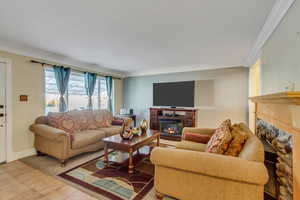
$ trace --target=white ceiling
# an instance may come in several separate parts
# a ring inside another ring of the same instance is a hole
[[[116,73],[120,72],[128,74],[143,74],[159,72],[187,71],[197,69],[202,69],[237,66],[244,66],[246,58],[249,54],[276,0],[159,0],[41,0],[2,0],[0,4],[0,49],[16,52],[22,48],[30,54],[43,52],[44,57],[59,58],[76,62],[83,65],[85,64],[94,67],[103,67]]]

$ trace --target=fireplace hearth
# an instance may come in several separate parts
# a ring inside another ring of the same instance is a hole
[[[265,187],[265,193],[268,198],[283,200],[292,200],[293,198],[293,154],[293,146],[292,135],[284,131],[279,129],[268,123],[260,119],[257,119],[257,128],[256,132],[257,136],[261,139],[264,145],[265,149],[265,164],[268,170],[269,174],[269,180]]]

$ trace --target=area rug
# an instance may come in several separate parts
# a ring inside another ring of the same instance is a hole
[[[153,173],[154,175],[154,168],[149,159],[149,154],[141,153],[133,155],[133,162],[135,166],[135,171],[132,175],[128,173],[128,156],[124,153],[114,151],[109,153],[110,165],[106,169],[103,155],[84,164],[80,165],[58,175],[62,178],[101,195],[113,200],[140,200],[152,189],[154,180]]]

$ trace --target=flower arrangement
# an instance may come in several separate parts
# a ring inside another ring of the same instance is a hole
[[[123,128],[122,134],[121,132],[120,134],[123,140],[124,139],[129,140],[136,136],[140,136],[142,133],[141,129],[138,127],[132,127],[128,128]]]

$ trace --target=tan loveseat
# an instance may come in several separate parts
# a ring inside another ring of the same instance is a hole
[[[267,171],[264,165],[264,151],[263,146],[259,140],[244,124],[240,124],[249,137],[248,138],[239,156],[235,157],[209,153],[204,152],[206,144],[196,143],[183,140],[178,144],[176,149],[164,148],[155,148],[151,155],[151,160],[155,165],[155,187],[158,197],[168,195],[181,200],[263,200],[264,185],[268,179]],[[183,133],[190,132],[211,135],[214,133],[214,129],[188,128],[184,128]]]
[[[115,125],[111,125],[111,123],[114,119],[111,114],[111,113],[105,110],[91,111],[84,110],[86,111],[72,111],[64,113],[49,113],[48,116],[42,116],[36,119],[34,124],[29,128],[35,135],[35,140],[34,144],[38,154],[46,154],[54,157],[60,160],[63,166],[68,159],[76,155],[86,152],[96,151],[104,147],[102,140],[102,138],[113,135],[118,134],[122,131],[122,124]],[[62,126],[62,128],[56,128]]]

